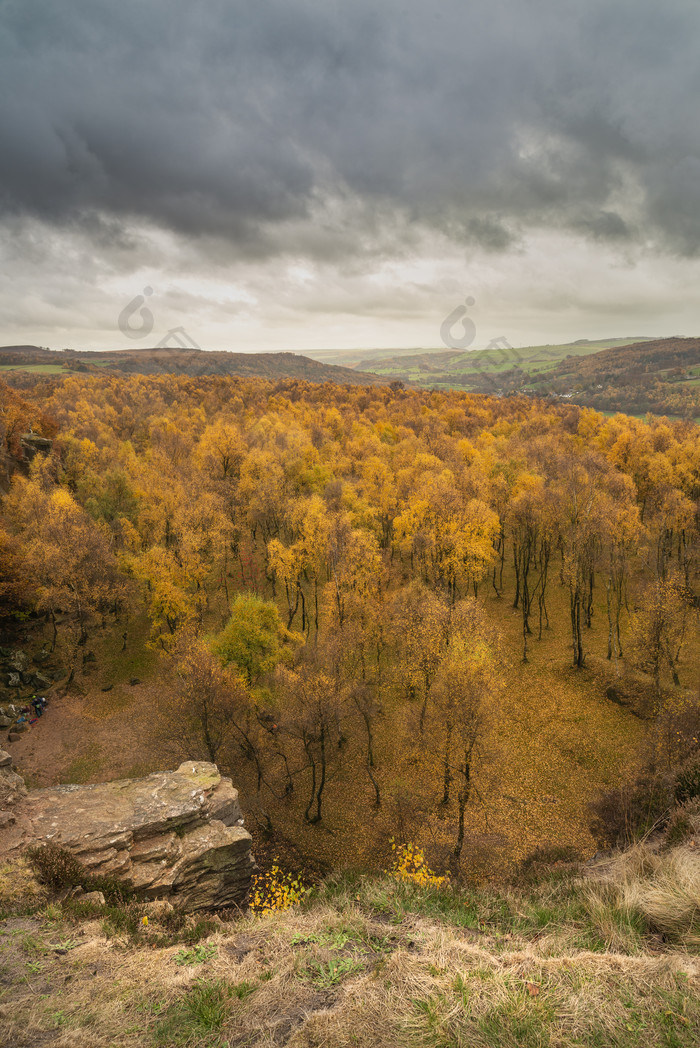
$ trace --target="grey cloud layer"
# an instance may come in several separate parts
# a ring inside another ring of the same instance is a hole
[[[398,245],[412,223],[502,252],[528,227],[569,228],[594,238],[656,246],[682,254],[700,253],[700,5],[691,0],[577,0],[500,0],[439,3],[435,9],[421,0],[336,3],[299,0],[181,2],[177,0],[66,0],[5,0],[0,3],[0,207],[6,216],[31,216],[59,226],[82,225],[105,244],[129,245],[128,225],[142,220],[188,236],[221,238],[229,259],[263,257],[291,250],[319,257],[384,250],[383,226]]]

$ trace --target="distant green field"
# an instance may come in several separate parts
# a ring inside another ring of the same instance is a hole
[[[59,364],[46,364],[0,364],[0,371],[20,371],[29,373],[60,374],[64,375],[77,373],[72,369]],[[110,362],[106,360],[102,361],[86,361],[76,358],[76,363],[89,363],[93,366],[100,367],[108,367]]]
[[[557,344],[460,351],[440,349],[395,354],[382,359],[365,359],[361,365],[364,369],[389,378],[404,378],[423,386],[439,385],[457,389],[470,389],[470,383],[463,378],[465,373],[498,374],[521,365],[531,373],[543,374],[552,369],[568,357],[586,356],[608,349],[632,344],[646,340],[642,336],[636,337]]]
[[[61,365],[53,364],[38,364],[34,365],[0,365],[0,371],[21,371],[35,373],[39,373],[66,374],[66,370]]]

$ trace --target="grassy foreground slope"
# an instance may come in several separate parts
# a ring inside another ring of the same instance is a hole
[[[18,869],[2,871],[5,919],[0,926],[0,1037],[15,1048],[90,1048],[163,1046],[320,1048],[324,1046],[432,1046],[438,1048],[524,1048],[591,1046],[694,1046],[700,1036],[700,973],[696,911],[700,864],[690,846],[656,854],[643,847],[586,873],[563,862],[529,866],[519,884],[486,891],[433,888],[384,876],[339,875],[322,883],[300,907],[267,914],[183,919],[161,907],[103,906],[77,901],[49,903],[40,888]]]

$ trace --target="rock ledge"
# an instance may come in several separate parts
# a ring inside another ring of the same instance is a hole
[[[244,828],[237,792],[230,779],[221,776],[215,764],[188,761],[172,772],[154,773],[144,778],[81,786],[68,785],[30,791],[18,799],[12,810],[12,839],[5,842],[12,852],[50,842],[71,851],[92,875],[115,877],[133,886],[138,899],[167,899],[177,907],[189,911],[217,909],[240,903],[245,897],[256,866],[251,851],[251,836]]]

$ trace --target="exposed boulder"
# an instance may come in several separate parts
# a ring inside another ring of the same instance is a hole
[[[25,460],[31,461],[37,453],[47,455],[51,453],[53,441],[31,431],[20,435],[20,444]]]
[[[5,819],[0,819],[0,826],[14,822],[14,812],[12,811],[19,801],[27,796],[27,792],[23,778],[14,771],[11,755],[0,749],[0,815],[5,815]]]
[[[71,851],[93,876],[113,876],[131,885],[141,900],[167,899],[177,907],[189,911],[223,908],[243,901],[256,867],[251,851],[251,837],[244,828],[237,792],[228,778],[223,778],[214,764],[187,761],[174,772],[153,773],[145,778],[82,786],[64,786],[30,791],[19,807],[22,811],[12,844],[14,851],[50,842]]]
[[[13,651],[8,661],[8,665],[9,669],[21,673],[25,671],[28,667],[29,659],[26,653],[20,649]]]

